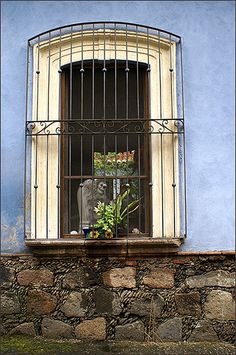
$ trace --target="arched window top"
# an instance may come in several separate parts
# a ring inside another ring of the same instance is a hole
[[[177,42],[181,40],[181,36],[165,30],[149,26],[133,23],[105,21],[98,21],[96,22],[92,22],[76,23],[59,27],[53,28],[38,34],[32,37],[28,40],[30,45],[34,45],[39,39],[39,38],[43,41],[47,41],[52,40],[57,37],[69,35],[72,33],[77,33],[83,31],[104,31],[104,29],[108,31],[111,30],[136,32],[140,34],[145,34],[149,33],[150,36],[158,36],[164,39],[169,39],[171,35],[173,41]]]

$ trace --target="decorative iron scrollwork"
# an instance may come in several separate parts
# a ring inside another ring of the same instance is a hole
[[[122,120],[100,119],[83,119],[85,120],[74,119],[70,120],[31,121],[27,121],[26,128],[26,133],[28,136],[55,135],[81,135],[114,134],[179,134],[183,133],[183,119],[126,119]]]

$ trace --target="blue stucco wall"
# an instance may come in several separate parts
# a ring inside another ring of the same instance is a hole
[[[230,250],[234,249],[234,84],[234,2],[228,1],[129,1],[15,1],[2,1],[2,8],[2,192],[1,199],[2,221],[2,252],[25,252],[23,233],[23,181],[24,145],[26,46],[27,39],[41,32],[57,26],[84,21],[113,20],[139,23],[161,28],[182,35],[184,42],[185,114],[186,118],[188,229],[188,238],[181,250],[197,251]]]

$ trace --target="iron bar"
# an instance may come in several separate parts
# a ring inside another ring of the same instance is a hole
[[[94,121],[95,115],[95,43],[94,45],[95,38],[95,34],[94,23],[93,26],[93,47],[92,52],[93,50],[92,69],[92,118]],[[92,197],[92,216],[94,216],[95,201],[94,200],[94,135],[92,135],[92,143],[91,141],[92,148],[91,146],[92,154]],[[94,224],[95,220],[93,218],[92,221],[92,227],[94,233]]]
[[[116,121],[117,119],[117,28],[115,23],[114,28],[114,48],[115,52],[114,67],[114,115]],[[115,182],[115,197],[116,201],[115,208],[115,234],[116,238],[118,237],[118,233],[117,214],[117,209],[118,185],[118,177],[117,179],[118,171],[117,154],[118,148],[117,135],[115,135]],[[112,184],[114,181],[113,179],[113,181]]]
[[[129,138],[127,134],[126,136],[126,161],[127,173],[126,180],[127,196],[127,237],[129,234],[129,200],[130,188],[129,190],[130,186],[128,176],[128,160],[129,144]]]
[[[105,32],[105,23],[104,26],[104,39],[103,56],[104,54],[103,63],[103,70],[102,68],[103,76],[103,118],[105,121],[106,117],[106,70],[107,72],[106,63],[106,49]]]
[[[39,84],[40,70],[40,66],[39,55],[40,39],[40,35],[38,38],[37,56],[37,67],[36,72],[37,88],[36,105],[36,120],[37,122],[39,117],[38,117],[39,101]]]
[[[172,119],[174,115],[173,112],[173,72],[174,68],[173,70],[172,57],[172,45],[171,34],[170,37],[169,43],[170,49],[169,54],[170,52],[170,59],[169,57],[170,63],[169,71],[170,75],[170,94],[171,110],[171,117]]]
[[[94,23],[93,26],[93,51],[92,68],[92,117],[93,121],[95,117],[95,49],[94,44],[95,38],[94,27]]]
[[[118,21],[120,22],[114,21],[97,21],[93,22],[88,22],[78,23],[74,23],[70,25],[66,25],[64,26],[58,27],[51,29],[51,32],[58,31],[59,29],[63,29],[71,27],[75,27],[79,25],[87,25],[85,26],[94,25],[92,24],[97,25],[111,24],[122,25],[137,26],[140,28],[146,29],[148,27],[150,30],[159,31],[168,35],[170,35],[170,34],[177,39],[181,39],[182,38],[178,35],[171,32],[166,31],[155,27],[149,26],[144,25],[140,24],[124,22]],[[30,38],[29,41],[32,41],[39,36],[44,36],[42,35],[48,34],[49,31],[45,31],[43,32]]]
[[[73,97],[73,64],[72,57],[73,53],[72,42],[72,38],[73,26],[71,26],[70,41],[70,69],[69,76],[70,74],[69,85],[69,120],[73,119],[72,118],[72,109],[73,101],[72,103]],[[68,186],[68,233],[70,233],[71,227],[71,182],[69,179]],[[71,140],[72,136],[70,134],[68,137],[68,174],[71,175],[71,161],[72,157],[71,144]]]
[[[160,135],[161,147],[161,207],[161,211],[162,229],[162,238],[164,238],[164,194],[163,175],[163,134],[162,131]],[[158,31],[158,56],[159,76],[159,102],[160,112],[159,110],[160,115],[160,119],[162,119],[162,80],[161,75],[162,77],[161,64],[161,58],[160,39],[160,31]]]
[[[49,171],[48,167],[48,163],[49,155],[48,157],[49,141],[49,136],[47,136],[46,139],[46,184],[46,210],[45,208],[46,216],[46,239],[48,239],[48,235],[49,229],[48,222],[49,218],[48,213],[49,212],[48,203],[49,192],[48,185],[48,175]],[[51,32],[49,32],[49,38],[48,57],[48,81],[47,104],[47,121],[49,121],[50,115],[50,83],[51,63]]]
[[[176,235],[176,200],[175,196],[176,190],[175,173],[175,148],[174,135],[172,132],[172,171],[173,171],[172,175],[172,179],[173,197],[173,225],[174,239]]]
[[[84,112],[84,91],[83,93],[84,85],[84,81],[83,83],[84,77],[84,68],[83,51],[83,25],[81,28],[81,67],[80,71],[81,75],[81,110],[80,117],[81,115],[81,120],[83,120]]]
[[[141,169],[141,164],[140,147],[140,134],[138,134],[138,166],[138,200],[141,201]],[[138,221],[139,229],[139,235],[141,232],[141,205],[138,210],[139,216],[139,223]],[[143,177],[146,179],[147,177],[148,176]]]
[[[59,240],[60,236],[60,182],[60,172],[61,164],[60,166],[61,148],[61,136],[59,135],[57,140],[58,144],[57,151],[58,149],[58,166],[57,177],[58,175],[57,183],[57,187],[56,185],[57,191],[57,206],[58,204],[57,213],[57,237]]]
[[[136,26],[136,83],[137,81],[136,87],[137,107],[137,118],[139,121],[140,117],[140,109],[139,90],[139,50],[138,31],[138,26]],[[141,166],[140,147],[140,134],[137,135],[138,143],[138,189],[138,200],[141,201],[141,181],[140,177],[141,173]],[[139,236],[141,232],[141,208],[139,208],[138,210],[139,218],[138,216],[139,220],[138,224],[139,226],[138,228],[139,232]]]
[[[49,120],[50,114],[50,80],[51,64],[51,32],[49,32],[49,39],[48,56],[48,84],[47,82],[48,86],[47,99],[48,100],[47,103],[47,120]]]
[[[126,61],[125,65],[126,83],[126,118],[128,121],[129,117],[129,72],[128,53],[128,37],[127,39],[128,34],[127,25],[126,26]],[[128,177],[127,179],[126,181],[127,193],[127,237],[129,234],[129,195],[130,191],[129,186],[130,188]],[[127,133],[126,138],[126,158],[127,176],[128,176],[128,162],[129,142],[129,137]]]
[[[114,42],[115,48],[115,54],[114,71],[115,73],[114,82],[115,80],[114,85],[114,115],[115,121],[117,118],[117,32],[116,23],[115,26],[115,30],[114,28],[115,33],[114,34],[115,38]]]
[[[186,165],[186,147],[185,136],[185,132],[183,132],[183,152],[184,158],[183,156],[184,162],[184,212],[185,228],[184,232],[185,234],[185,238],[187,235],[187,189],[186,184],[187,186]],[[181,69],[181,80],[182,98],[182,115],[184,121],[184,88],[183,69],[183,65],[182,46],[182,42],[180,38],[180,51]]]
[[[81,135],[80,146],[80,170],[81,174],[80,181],[80,187],[83,188],[83,177],[84,179],[83,174],[83,142],[82,137]],[[81,233],[82,235],[83,227],[83,214],[82,205],[83,207],[82,202],[82,192],[81,195],[81,203],[80,207],[81,213],[80,219]],[[71,181],[71,178],[68,180]]]
[[[159,75],[159,110],[160,118],[162,121],[162,79],[161,62],[161,58],[160,41],[160,33],[158,30],[158,59]]]
[[[65,179],[79,179],[83,178],[90,179],[93,177],[95,178],[93,179],[104,179],[104,176],[107,179],[114,179],[114,177],[110,175],[95,176],[91,175],[74,175],[76,176],[70,175],[72,176],[64,176]],[[130,175],[132,176],[117,175],[117,178],[120,179],[129,179],[129,180],[141,178],[139,179],[147,179],[148,177],[148,175]]]
[[[57,187],[57,236],[58,240],[60,237],[60,213],[61,209],[60,206],[60,199],[61,179],[61,135],[58,135],[58,141],[57,139],[58,147],[57,146],[58,154],[58,170],[57,174],[58,174],[57,184],[56,189]],[[58,71],[59,78],[58,101],[58,117],[60,122],[62,119],[61,104],[62,106],[61,99],[61,76],[62,72],[61,67],[61,52],[62,48],[61,47],[61,30],[60,28],[59,34],[60,38],[59,43],[59,52]]]
[[[153,132],[149,131],[136,131],[132,130],[134,131],[128,131],[129,136],[134,135],[140,134],[151,135],[159,134],[166,135],[178,134],[182,135],[184,134],[184,130],[183,132],[177,132],[175,131],[173,132],[169,130],[166,132],[157,131]],[[126,134],[126,131],[122,132],[123,131],[116,131],[118,132],[112,131],[106,131],[108,132],[103,131],[99,132],[95,132],[91,131],[92,132],[87,131],[89,132],[83,132],[83,136],[91,136],[92,133],[94,135],[109,134],[107,133],[112,134],[122,135]],[[57,135],[71,136],[71,132],[62,132],[61,134],[57,133],[53,133],[47,134],[43,133],[39,134],[26,134],[27,137],[40,136],[59,136]],[[82,134],[78,132],[77,133],[73,133],[73,136],[79,136]]]
[[[107,72],[106,63],[106,40],[105,42],[106,36],[105,38],[106,34],[105,22],[104,24],[104,47],[103,52],[104,50],[103,68],[102,70],[103,72],[103,115],[104,121],[106,118],[106,70]],[[104,174],[103,172],[104,178],[104,182],[106,185],[106,178],[105,180],[106,170],[106,137],[107,136],[103,135],[103,145],[104,163]],[[104,204],[104,216],[105,214],[105,202]]]
[[[161,205],[162,223],[162,237],[163,239],[165,234],[164,221],[164,183],[163,178],[164,180],[163,173],[163,135],[161,132],[160,136],[161,144]]]
[[[92,164],[91,168],[92,172],[92,216],[94,216],[94,209],[96,206],[95,207],[94,194],[94,135],[92,135],[91,140],[92,140],[91,143],[92,159],[92,163],[90,164]],[[93,218],[92,221],[92,228],[94,232],[94,222],[95,222]]]
[[[48,120],[50,121],[39,120],[38,122],[34,121],[27,121],[26,124],[29,125],[34,125],[33,130],[37,124],[45,125],[47,129],[49,125],[53,123],[59,122],[67,122],[68,124],[68,120]],[[90,123],[99,124],[108,122],[110,123],[114,121],[114,119],[112,118],[96,118],[96,122],[92,119],[84,119],[82,124],[86,123]],[[155,122],[162,121],[162,122],[169,121],[183,121],[183,118],[171,118],[168,117],[164,118],[153,118],[149,120],[153,121],[157,121]],[[143,118],[144,119],[138,118],[129,118],[128,122],[135,123],[142,122],[146,122],[147,120]],[[70,120],[71,123],[80,123],[80,118],[75,118]],[[126,118],[119,118],[119,123],[123,123],[127,122]],[[30,130],[33,127],[29,127]],[[114,124],[116,123],[115,121]]]
[[[118,181],[118,172],[117,155],[118,148],[117,139],[117,135],[115,135],[115,167],[116,165],[115,172],[115,197],[116,201],[115,218],[115,231],[116,239],[118,236],[118,232],[117,215],[117,201],[118,191],[117,187]],[[112,181],[114,181],[113,179]]]
[[[138,28],[136,25],[136,76],[137,84],[136,88],[137,106],[137,119],[141,118],[140,117],[140,113],[139,100],[139,50],[138,33]]]
[[[34,200],[35,206],[35,212],[34,210],[35,216],[35,237],[37,240],[37,197],[38,181],[38,171],[37,167],[38,163],[38,138],[36,135],[35,140],[35,178],[34,185],[35,201]]]
[[[147,28],[147,60],[148,64],[147,69],[147,120],[150,126],[151,118],[151,104],[150,106],[151,100],[151,92],[150,73],[151,71],[150,62],[149,33],[149,28]],[[150,170],[150,166],[152,167],[152,156],[151,141],[151,137],[147,136],[148,142],[148,146],[149,164],[148,168],[149,172],[149,178],[147,190],[148,190],[147,195],[146,199],[148,196],[148,202],[151,207],[152,203],[152,168]],[[148,230],[150,234],[150,227],[152,218],[152,214],[150,212],[149,216],[149,220],[148,218],[147,223],[149,226]],[[145,231],[147,230],[147,226],[145,226]],[[167,127],[165,129],[170,130]]]
[[[103,175],[104,182],[106,185],[106,135],[103,135],[103,157],[104,155],[103,162],[103,168],[104,166]],[[105,214],[105,202],[104,204],[104,216]]]
[[[37,167],[38,163],[38,138],[39,137],[35,136],[35,172],[34,191],[34,195],[35,193],[34,200],[35,208],[34,212],[35,216],[34,220],[35,228],[35,239],[37,239],[37,198],[38,180],[38,171]],[[37,60],[36,79],[37,87],[36,106],[36,121],[38,121],[39,117],[39,82],[40,68],[39,55],[40,39],[40,35],[38,38],[37,56]]]
[[[126,84],[126,119],[130,118],[129,117],[129,70],[128,55],[128,40],[127,35],[128,37],[127,29],[127,25],[126,27],[126,59],[125,68]]]
[[[176,233],[176,195],[175,197],[176,191],[175,172],[175,148],[174,133],[172,133],[172,179],[173,199],[173,235],[175,239]],[[173,72],[172,53],[172,43],[171,34],[169,43],[170,49],[170,59],[169,57],[170,65],[169,69],[170,75],[170,93],[171,111],[171,117],[173,118],[174,115],[173,110]]]
[[[70,82],[69,80],[70,89],[69,87],[70,92],[70,96],[69,94],[70,99],[69,104],[69,118],[71,121],[72,117],[72,104],[73,96],[72,98],[73,93],[72,88],[73,90],[73,63],[72,58],[73,54],[72,37],[73,39],[72,35],[73,27],[71,27],[70,45]]]
[[[48,171],[49,173],[48,167],[49,169],[48,160],[48,153],[49,143],[48,145],[49,141],[49,136],[46,136],[46,211],[45,209],[46,215],[46,239],[48,239],[48,218],[49,220],[48,211],[49,211],[48,206],[48,191],[49,193],[48,186]]]
[[[84,84],[83,80],[84,76],[84,69],[83,50],[83,44],[84,46],[83,39],[83,25],[81,25],[81,67],[80,71],[81,75],[81,93],[80,112],[80,119],[83,120],[84,109],[83,104],[83,94]],[[81,170],[81,176],[80,187],[83,187],[83,135],[81,135],[80,138],[81,146],[80,144],[80,148]],[[83,195],[81,192],[81,222],[81,233],[82,235],[83,227],[83,208],[82,210],[83,202]]]

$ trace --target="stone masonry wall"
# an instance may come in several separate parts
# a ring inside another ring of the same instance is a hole
[[[167,257],[163,256],[141,260],[113,258],[80,259],[76,257],[40,258],[29,256],[2,257],[0,271],[1,277],[1,333],[6,334],[19,334],[39,335],[52,338],[72,338],[102,340],[107,339],[144,341],[148,339],[158,341],[219,341],[234,342],[235,332],[234,322],[235,318],[235,295],[233,291],[235,282],[233,255],[213,255],[209,256],[177,255]]]

